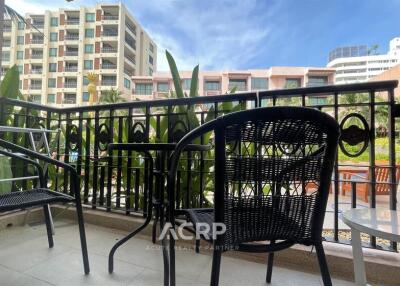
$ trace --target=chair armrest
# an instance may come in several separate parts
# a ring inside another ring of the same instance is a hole
[[[17,145],[4,140],[0,139],[0,147],[2,147],[11,150],[12,152],[16,152],[21,153],[29,157],[57,166],[66,170],[70,172],[73,181],[71,181],[71,186],[76,197],[80,197],[80,193],[77,185],[78,181],[78,177],[77,172],[74,167],[70,165],[60,161],[51,158],[45,155],[26,148]]]
[[[46,186],[44,178],[43,169],[41,165],[37,162],[28,158],[24,157],[14,153],[8,152],[4,150],[0,149],[0,154],[2,154],[5,156],[18,159],[26,162],[34,166],[35,166],[36,170],[37,170],[40,184],[40,187],[45,188]]]

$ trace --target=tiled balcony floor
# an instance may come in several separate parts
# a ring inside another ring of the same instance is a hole
[[[72,221],[55,219],[55,245],[53,249],[49,249],[44,225],[13,227],[0,231],[0,285],[111,285],[162,285],[163,270],[161,250],[153,248],[152,242],[142,239],[132,239],[116,253],[115,270],[114,274],[110,275],[107,270],[107,263],[108,253],[111,247],[124,233],[122,232],[92,225],[86,223],[87,237],[91,267],[91,273],[87,276],[83,275],[83,271],[78,232],[76,224]],[[220,285],[265,285],[266,265],[223,256]],[[196,254],[190,251],[177,251],[177,285],[209,285],[211,259],[210,255]],[[318,285],[322,285],[319,275],[299,272],[282,268],[274,267],[272,285]],[[334,280],[332,285],[354,285],[348,282]]]

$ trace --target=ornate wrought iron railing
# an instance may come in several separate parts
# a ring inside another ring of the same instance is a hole
[[[396,145],[399,135],[395,128],[396,116],[400,113],[400,109],[395,101],[394,90],[397,86],[397,81],[384,81],[355,84],[263,91],[191,98],[152,100],[66,108],[58,108],[14,100],[0,98],[0,125],[21,126],[36,128],[41,126],[47,129],[61,129],[60,135],[49,139],[54,156],[75,166],[80,176],[80,184],[83,202],[93,208],[133,215],[137,214],[145,215],[143,206],[147,203],[146,180],[148,174],[146,158],[137,153],[118,151],[110,162],[101,158],[107,157],[107,145],[112,142],[174,142],[191,129],[223,114],[239,110],[268,106],[286,105],[307,106],[329,113],[340,123],[342,134],[326,218],[326,236],[328,240],[339,242],[348,242],[345,228],[340,224],[339,215],[342,210],[352,207],[384,207],[390,209],[397,209],[397,195],[400,152],[396,153]],[[177,205],[183,207],[204,207],[211,204],[212,165],[213,161],[212,151],[188,153],[183,160],[178,175],[181,183],[178,188]],[[55,169],[49,169],[48,177],[53,188],[63,192],[68,192],[68,176]],[[396,244],[392,242],[383,242],[371,236],[366,242],[369,246],[386,248],[396,250]],[[28,142],[23,135],[4,133],[0,135],[20,144]],[[367,195],[360,191],[362,186],[367,186]],[[385,169],[384,176],[378,169]],[[364,180],[356,179],[364,174]],[[21,170],[27,174],[30,170],[26,169]],[[206,139],[201,138],[200,144]],[[355,175],[349,177],[348,173]]]

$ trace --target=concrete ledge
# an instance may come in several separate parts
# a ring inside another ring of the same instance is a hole
[[[366,265],[367,277],[368,281],[374,285],[399,285],[400,277],[400,254],[370,249],[364,249],[364,258]],[[274,265],[300,271],[312,273],[319,273],[319,269],[316,256],[315,251],[311,252],[311,247],[296,245],[289,249],[278,252],[275,256]],[[330,270],[332,277],[353,281],[353,263],[351,246],[326,242],[324,246]],[[128,216],[97,210],[84,209],[85,224],[86,223],[129,232],[143,223],[143,218]],[[0,231],[8,227],[42,222],[44,221],[42,209],[38,208],[4,215],[0,217]],[[247,253],[230,251],[223,254],[227,256],[244,259],[249,261],[266,264],[267,258],[267,253]],[[63,218],[76,220],[75,208],[71,206],[52,206],[52,213],[54,218]],[[176,245],[187,248],[193,248],[195,242],[179,240]],[[152,223],[138,237],[150,240]],[[201,253],[212,253],[208,249],[210,245],[202,241],[202,248]]]

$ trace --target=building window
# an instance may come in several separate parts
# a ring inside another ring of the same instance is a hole
[[[220,82],[218,81],[205,81],[205,84],[204,89],[207,91],[219,91],[220,89]]]
[[[131,81],[129,79],[125,78],[124,79],[124,86],[125,88],[130,89]]]
[[[86,86],[89,84],[89,81],[87,77],[85,75],[83,78],[83,85]]]
[[[56,17],[51,17],[50,22],[50,26],[53,27],[57,27],[58,25],[58,18]]]
[[[149,57],[149,63],[153,65],[153,58],[150,54]]]
[[[87,70],[92,70],[93,68],[93,61],[91,60],[85,60],[84,63],[84,69]]]
[[[85,53],[93,53],[93,44],[85,44]]]
[[[17,51],[17,59],[23,59],[24,55],[23,51]]]
[[[56,72],[57,68],[57,64],[55,63],[49,63],[49,72]]]
[[[41,95],[35,94],[37,95],[31,95],[31,98],[32,102],[37,103],[41,103]]]
[[[307,86],[311,87],[316,86],[323,86],[328,84],[328,77],[326,76],[309,76]]]
[[[85,18],[87,23],[88,22],[95,22],[95,13],[86,13]]]
[[[153,87],[152,83],[136,83],[135,94],[142,95],[152,95],[152,91]]]
[[[190,90],[191,84],[191,79],[183,79],[182,82],[182,86],[183,90]]]
[[[54,42],[58,41],[58,33],[56,32],[51,32],[50,35],[50,42]]]
[[[266,78],[256,77],[252,77],[251,80],[251,89],[254,90],[264,90],[268,89],[268,79]]]
[[[23,45],[24,43],[24,36],[17,36],[17,45]]]
[[[90,96],[89,92],[83,92],[82,97],[82,101],[84,102],[88,102],[90,98]]]
[[[149,43],[149,50],[152,52],[154,52],[154,47],[152,43]]]
[[[55,103],[55,94],[48,94],[47,97],[47,103]]]
[[[18,22],[18,30],[24,30],[25,28],[25,23],[23,22]]]
[[[291,88],[297,88],[301,86],[301,79],[295,78],[287,78],[285,84],[284,88],[288,89]]]
[[[169,90],[169,84],[166,82],[161,82],[157,83],[157,91],[160,92],[168,92]]]
[[[21,65],[17,65],[18,70],[19,74],[22,74],[23,72],[23,66]]]
[[[56,86],[56,79],[54,78],[49,78],[48,81],[48,88],[55,88]]]
[[[149,67],[149,73],[148,71],[150,77],[151,76],[153,75],[153,69]]]
[[[64,94],[64,103],[69,104],[75,104],[76,102],[76,94],[71,93],[68,93]]]
[[[328,102],[327,97],[311,97],[309,98],[310,102],[309,100],[309,105],[324,105],[328,104]]]
[[[57,55],[57,48],[50,48],[49,51],[49,57],[56,57]]]
[[[229,82],[228,89],[231,90],[234,88],[236,88],[237,91],[243,91],[247,90],[246,84],[247,86],[247,80],[245,79],[229,79]]]
[[[85,29],[85,37],[88,38],[94,38],[94,29]]]

